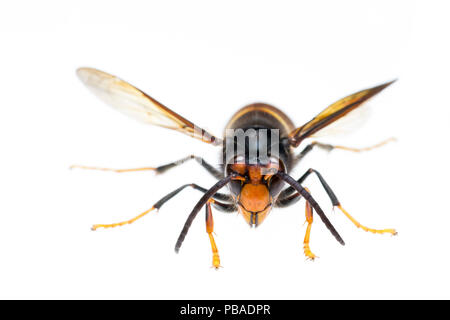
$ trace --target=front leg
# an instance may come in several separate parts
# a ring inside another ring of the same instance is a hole
[[[216,202],[215,200],[211,199],[206,203],[205,209],[206,213],[206,231],[208,235],[210,240],[213,257],[213,263],[212,261],[213,267],[217,270],[220,266],[220,258],[218,252],[218,251],[214,238],[213,234],[214,230],[214,225],[212,213],[211,204],[212,203]]]
[[[305,208],[305,213],[307,225],[307,229],[305,235],[303,247],[305,256],[308,258],[306,259],[314,260],[317,256],[313,253],[312,252],[309,245],[310,239],[310,234],[313,221],[313,211],[311,206],[308,201],[307,203],[306,201]],[[309,192],[309,191],[306,187],[305,189]]]
[[[305,215],[306,219],[307,227],[303,244],[303,248],[306,258],[310,260],[314,260],[317,256],[312,252],[309,245],[310,239],[310,234],[313,221],[313,211],[310,203],[306,200],[305,207]],[[295,193],[284,198],[277,199],[276,205],[279,207],[287,207],[295,203],[302,198],[299,193]],[[309,189],[305,187],[305,190],[310,193]]]

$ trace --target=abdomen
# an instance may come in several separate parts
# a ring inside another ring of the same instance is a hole
[[[280,129],[280,137],[287,137],[290,132],[295,129],[294,125],[287,115],[276,107],[262,103],[256,103],[245,106],[235,113],[227,124],[226,129],[242,129],[255,128]]]

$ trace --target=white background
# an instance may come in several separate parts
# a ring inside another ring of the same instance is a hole
[[[0,147],[0,298],[127,298],[150,299],[177,298],[294,299],[327,298],[450,298],[449,260],[448,145],[449,101],[449,6],[447,2],[381,1],[221,1],[14,1],[0,4],[0,84],[1,88]],[[177,256],[172,249],[185,220],[201,194],[188,189],[154,213],[132,225],[110,230],[89,231],[92,224],[120,221],[140,213],[181,184],[195,182],[207,188],[215,181],[193,162],[156,177],[150,172],[119,174],[68,169],[71,163],[123,168],[160,165],[195,152],[215,164],[219,150],[169,130],[139,124],[104,106],[76,78],[75,69],[81,66],[96,67],[127,80],[197,124],[219,135],[232,113],[249,102],[262,101],[280,107],[300,126],[329,104],[350,93],[394,79],[400,80],[371,101],[372,117],[365,127],[351,135],[322,140],[356,147],[369,145],[394,135],[398,142],[364,154],[315,151],[292,173],[296,178],[311,166],[322,172],[347,210],[366,225],[378,228],[397,227],[398,237],[368,234],[355,228],[337,209],[333,214],[329,200],[314,176],[306,183],[348,245],[340,246],[317,217],[312,229],[311,248],[320,258],[313,262],[305,261],[301,247],[305,231],[303,201],[288,209],[275,209],[258,229],[249,229],[240,216],[215,213],[216,239],[224,268],[212,270],[210,246],[205,230],[202,209]]]

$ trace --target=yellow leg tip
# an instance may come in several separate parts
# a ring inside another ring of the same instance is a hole
[[[71,169],[77,168],[80,169],[90,170],[107,171],[119,173],[125,172],[144,171],[148,170],[155,171],[156,171],[156,168],[152,167],[135,168],[129,169],[116,169],[99,167],[95,167],[78,165],[72,165],[68,168]]]
[[[128,224],[130,224],[141,218],[147,214],[155,209],[155,207],[153,207],[148,210],[135,217],[132,219],[125,221],[117,223],[109,224],[96,224],[91,227],[92,232],[93,231],[95,231],[99,228],[114,228],[118,226],[122,226]]]
[[[313,253],[312,252],[310,249],[309,245],[305,244],[304,245],[304,253],[306,257],[307,260],[313,261],[317,258],[319,257],[317,256]]]
[[[361,224],[355,219],[340,205],[337,206],[340,210],[357,228],[361,228],[362,230],[376,234],[380,234],[389,233],[392,235],[397,235],[397,231],[394,229],[375,229],[369,228]]]
[[[93,225],[91,228],[92,231],[95,231],[100,228],[106,228],[104,229],[111,228],[112,228],[123,225],[124,224],[111,224],[107,225]]]
[[[218,254],[214,254],[213,257],[213,263],[212,267],[213,267],[217,270],[221,267],[220,262],[220,258]]]
[[[382,234],[383,233],[389,233],[393,236],[397,235],[398,234],[396,230],[394,229],[388,229],[384,230],[380,230]]]
[[[381,230],[368,228],[367,227],[360,225],[359,227],[357,224],[357,227],[362,229],[363,230],[367,232],[370,232],[374,234],[382,234],[389,233],[393,236],[397,235],[398,234],[396,230],[394,229],[379,229]]]

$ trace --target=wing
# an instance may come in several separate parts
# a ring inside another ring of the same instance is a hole
[[[394,80],[369,89],[363,90],[348,96],[336,102],[329,106],[310,121],[298,128],[292,131],[289,135],[289,141],[292,146],[297,147],[304,139],[309,137],[348,114],[362,105],[366,101],[396,81]]]
[[[344,117],[339,118],[339,119],[325,127],[319,130],[315,133],[307,137],[309,138],[317,139],[319,138],[340,137],[352,134],[357,131],[361,128],[365,126],[369,121],[373,110],[372,105],[368,102],[363,104],[359,107],[355,109],[350,112]]]
[[[79,68],[76,73],[80,79],[96,96],[115,109],[139,121],[178,131],[205,142],[217,145],[221,145],[222,141],[196,125],[174,112],[140,90],[126,82],[114,76],[96,69],[90,68]]]

